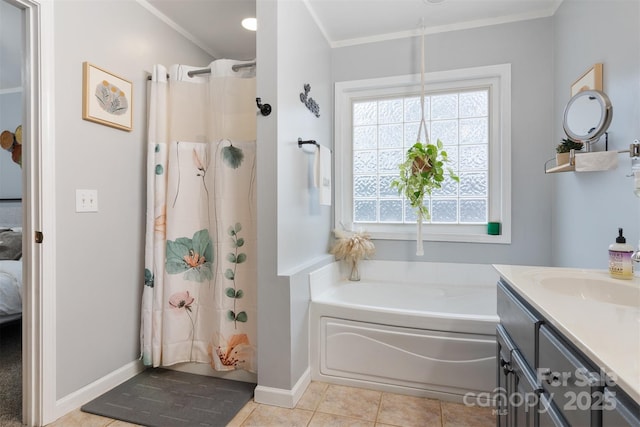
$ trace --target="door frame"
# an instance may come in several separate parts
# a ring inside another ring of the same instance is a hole
[[[23,320],[22,324],[23,422],[29,426],[42,426],[55,420],[56,396],[56,328],[55,309],[56,305],[55,266],[55,228],[54,113],[53,109],[54,91],[54,65],[53,0],[3,0],[23,10],[24,24],[23,44],[24,48],[23,81],[24,112],[23,135],[24,143],[23,160],[23,260]],[[44,237],[41,244],[35,242],[36,232],[41,232]]]

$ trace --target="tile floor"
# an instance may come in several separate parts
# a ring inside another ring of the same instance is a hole
[[[289,409],[260,404],[250,401],[226,427],[283,427],[287,426],[332,427],[495,427],[496,420],[490,408],[468,407],[464,405],[435,400],[317,382],[312,382],[295,408]],[[135,427],[135,425],[86,413],[76,410],[46,427]]]

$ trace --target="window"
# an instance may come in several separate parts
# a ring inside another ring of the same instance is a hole
[[[424,233],[425,240],[510,243],[510,65],[500,65],[426,74],[425,118],[430,141],[442,140],[449,157],[448,165],[461,178],[459,183],[448,178],[426,203],[432,217]],[[419,75],[336,83],[336,221],[351,229],[363,228],[379,239],[415,239],[416,213],[389,183],[398,175],[398,165],[403,162],[406,151],[416,141],[421,115]],[[486,235],[487,221],[502,222],[502,235]]]

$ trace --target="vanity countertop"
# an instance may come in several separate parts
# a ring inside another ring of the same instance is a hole
[[[493,265],[501,277],[510,285],[533,307],[599,367],[613,378],[618,386],[640,404],[640,279],[622,280],[611,278],[606,270],[598,270],[508,265]]]

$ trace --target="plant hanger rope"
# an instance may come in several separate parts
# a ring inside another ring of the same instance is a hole
[[[425,30],[424,23],[422,23],[421,44],[421,95],[420,99],[421,101],[421,119],[418,130],[417,141],[420,141],[421,137],[422,130],[424,127],[425,137],[425,144],[429,144],[430,142],[425,119],[425,106],[424,108],[425,100]]]
[[[423,26],[421,49],[421,119],[416,142],[407,150],[405,161],[399,165],[399,177],[393,180],[391,184],[410,204],[417,214],[417,243],[416,256],[424,256],[422,233],[422,223],[424,219],[430,220],[431,216],[428,208],[425,204],[425,199],[431,196],[432,190],[440,188],[445,179],[444,172],[444,165],[448,160],[447,154],[443,147],[443,143],[438,139],[435,144],[430,143],[425,118],[425,31]],[[459,181],[458,177],[453,173],[452,169],[448,167],[449,177],[454,180]],[[421,142],[423,127],[425,134],[425,142]]]
[[[425,116],[425,38],[425,31],[424,22],[422,22],[421,43],[421,119],[418,131],[417,140],[420,142],[422,130],[424,127],[425,139],[425,145],[429,145],[429,137],[426,125]],[[424,254],[422,231],[423,216],[421,212],[418,212],[417,225],[417,235],[416,239],[417,243],[416,252],[416,256],[423,256]]]

